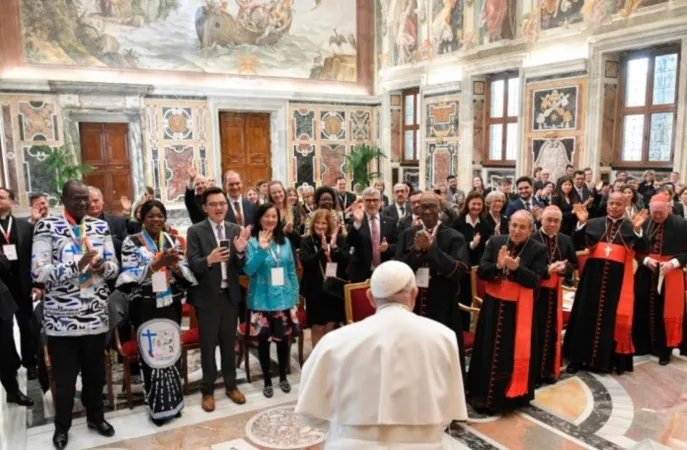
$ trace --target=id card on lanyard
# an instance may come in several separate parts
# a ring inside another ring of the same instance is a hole
[[[13,217],[11,215],[8,219],[8,225],[7,232],[0,224],[0,231],[5,239],[6,243],[3,247],[3,253],[9,261],[16,261],[18,258],[16,247],[16,245],[11,243],[10,238],[13,221]]]
[[[75,219],[67,212],[65,210],[65,218],[71,226],[70,230],[72,238],[75,244],[75,250],[80,250],[80,254],[74,253],[73,259],[77,266],[81,259],[85,254],[93,249],[91,244],[86,235],[86,228],[83,219],[77,224]],[[84,273],[79,273],[79,281],[81,296],[88,298],[93,297],[95,293],[93,275],[87,271]]]
[[[284,267],[275,267],[271,269],[271,286],[282,286],[285,284]],[[268,250],[277,266],[278,266],[280,262],[280,246],[276,245],[277,250],[275,254],[270,246]]]
[[[331,256],[331,248],[330,244],[327,244],[327,249],[326,254],[327,262],[326,266],[325,277],[337,277],[338,263],[332,261]]]

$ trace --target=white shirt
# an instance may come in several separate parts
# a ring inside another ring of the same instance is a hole
[[[398,205],[395,201],[394,204],[397,210],[398,216],[399,218],[403,218],[408,212],[408,209],[405,204],[401,205]],[[404,208],[404,211],[401,211],[401,208]]]
[[[299,396],[296,412],[312,423],[319,421],[329,426],[330,433],[324,446],[325,450],[377,450],[393,448],[401,450],[442,450],[442,431],[453,420],[467,420],[467,415],[457,343],[454,332],[438,322],[416,315],[400,305],[389,305],[362,321],[341,328],[325,335],[315,348],[302,369]]]
[[[223,220],[220,224],[216,223],[209,218],[207,218],[213,230],[214,235],[216,239],[218,247],[220,244],[220,237],[218,233],[218,226],[224,227],[224,239],[227,240],[225,223]],[[227,278],[228,280],[227,271],[227,263],[221,263],[222,280],[221,287],[223,289],[228,287]]]

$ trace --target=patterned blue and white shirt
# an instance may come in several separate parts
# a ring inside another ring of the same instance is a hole
[[[100,254],[105,262],[104,273],[93,275],[91,285],[86,289],[81,289],[78,263],[83,251],[73,238],[72,225],[62,216],[51,216],[39,220],[34,227],[32,255],[32,277],[37,282],[45,284],[45,292],[43,329],[48,336],[71,336],[94,335],[107,332],[109,327],[108,306],[109,289],[106,280],[117,278],[119,268],[109,227],[105,221],[89,217],[84,218],[85,233],[94,250]]]

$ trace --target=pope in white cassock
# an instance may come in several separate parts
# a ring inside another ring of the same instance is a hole
[[[303,368],[296,411],[310,424],[330,427],[324,450],[364,449],[369,450],[443,450],[443,432],[453,420],[466,421],[467,415],[457,342],[454,331],[435,321],[412,313],[418,290],[415,283],[415,275],[406,264],[390,260],[377,267],[373,273],[367,296],[377,309],[375,315],[327,334],[316,346]]]

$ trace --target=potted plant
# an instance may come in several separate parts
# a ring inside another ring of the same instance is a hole
[[[349,153],[345,155],[347,167],[352,175],[354,184],[359,184],[363,189],[368,186],[372,180],[381,176],[380,172],[370,172],[370,164],[374,161],[378,162],[382,158],[387,158],[384,153],[375,143],[370,144],[359,144]]]
[[[64,146],[63,147],[53,148],[45,146],[42,150],[48,155],[45,161],[49,168],[55,172],[55,180],[53,188],[53,192],[57,198],[60,198],[63,184],[70,180],[81,180],[84,175],[89,173],[95,169],[91,166],[82,165],[75,161],[74,153]]]

